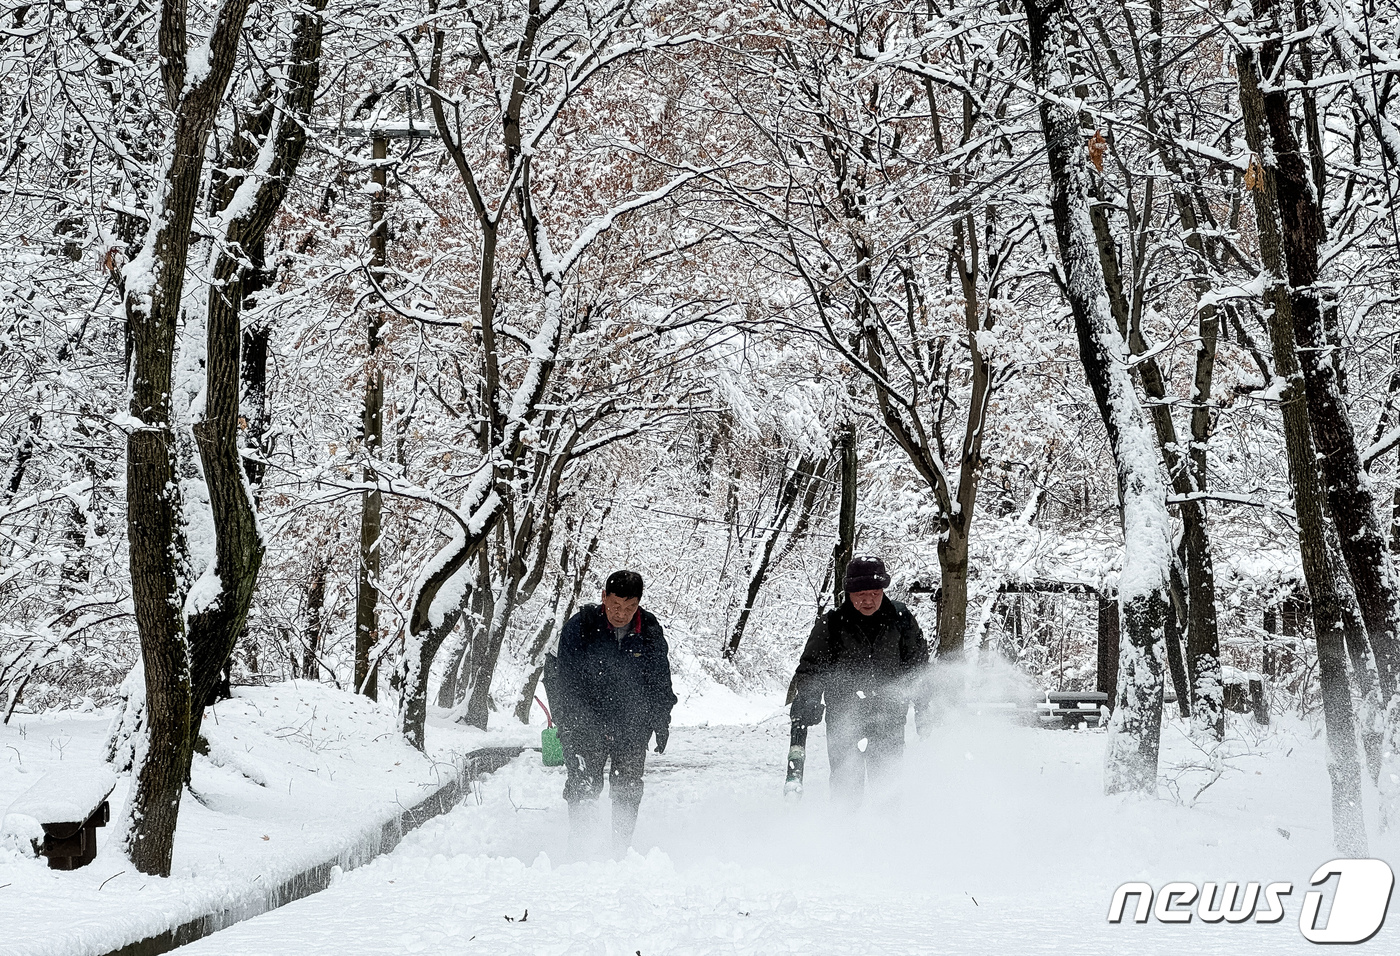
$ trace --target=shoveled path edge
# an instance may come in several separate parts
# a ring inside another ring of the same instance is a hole
[[[377,832],[372,827],[365,831],[359,841],[344,849],[333,858],[307,868],[272,888],[252,888],[238,901],[186,921],[163,932],[107,952],[102,956],[159,956],[233,925],[326,889],[336,868],[346,871],[357,868],[393,850],[405,835],[431,819],[452,809],[470,792],[473,780],[502,768],[525,751],[525,747],[491,747],[472,751],[463,758],[452,778],[417,804],[382,823]]]

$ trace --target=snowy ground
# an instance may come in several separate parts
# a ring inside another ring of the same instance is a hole
[[[1249,954],[1310,951],[1296,924],[1312,871],[1333,857],[1322,741],[1316,726],[1285,717],[1263,732],[1244,719],[1235,724],[1214,772],[1173,720],[1166,729],[1160,798],[1105,798],[1101,792],[1102,732],[1047,731],[961,716],[948,719],[928,742],[910,744],[900,803],[844,818],[828,809],[823,729],[812,732],[806,798],[792,807],[780,797],[787,724],[771,702],[715,699],[709,709],[739,723],[678,726],[667,754],[651,759],[634,853],[621,860],[564,858],[567,820],[560,793],[564,776],[530,753],[485,780],[467,802],[415,832],[393,854],[340,876],[329,890],[189,946],[193,954],[560,954],[983,953],[1096,952]],[[385,733],[386,715],[361,702],[342,719],[346,697],[305,684],[258,690],[220,706],[213,759],[195,766],[203,803],[186,802],[172,880],[141,878],[109,853],[84,870],[59,874],[0,849],[0,953],[100,953],[100,943],[137,926],[162,927],[262,877],[270,880],[334,853],[364,821],[382,817],[436,781],[434,766]],[[1108,924],[1106,916],[1115,886],[1130,882],[1293,882],[1279,924]],[[29,718],[0,737],[0,806],[5,807],[31,775],[97,746],[105,718]],[[519,728],[477,738],[440,724],[430,727],[430,744],[441,750],[537,738],[537,729]],[[1399,916],[1363,948],[1393,953],[1400,938]],[[1373,838],[1372,853],[1400,867],[1400,844],[1393,838]],[[699,701],[680,717],[692,721],[705,709]]]
[[[493,735],[437,728],[434,760],[411,749],[394,729],[392,715],[370,702],[317,683],[295,682],[264,688],[239,688],[235,699],[218,703],[203,724],[211,753],[196,756],[191,778],[197,798],[182,801],[171,879],[163,880],[140,876],[116,851],[116,832],[129,794],[130,776],[121,777],[111,798],[112,824],[98,831],[99,856],[91,865],[72,872],[51,871],[41,862],[19,856],[0,839],[0,954],[60,954],[66,956],[105,952],[282,881],[343,851],[361,857],[378,845],[381,824],[423,798],[451,776],[451,760],[477,745],[526,741],[531,735],[525,728]],[[99,763],[110,713],[89,712],[39,716],[19,715],[0,729],[0,814],[45,773],[76,770]]]
[[[652,761],[634,853],[623,860],[564,860],[567,819],[559,794],[563,776],[529,754],[487,780],[479,797],[413,835],[393,855],[343,877],[329,891],[195,944],[191,954],[485,953],[490,954],[894,954],[911,953],[992,954],[1089,951],[1270,953],[1311,950],[1296,925],[1309,874],[1331,857],[1325,774],[1318,740],[1300,726],[1233,743],[1224,774],[1190,808],[1175,800],[1106,799],[1099,791],[1103,736],[960,721],[909,752],[910,771],[900,805],[845,819],[827,808],[823,736],[813,733],[808,792],[800,807],[784,806],[779,793],[785,726],[779,717],[755,725],[692,727],[675,732],[668,753]],[[1293,881],[1287,919],[1275,925],[1110,925],[1105,918],[1114,887],[1126,881]],[[1176,731],[1168,731],[1172,784],[1186,800],[1212,775],[1181,768],[1202,756]],[[1400,928],[1386,927],[1366,947],[1393,953]]]

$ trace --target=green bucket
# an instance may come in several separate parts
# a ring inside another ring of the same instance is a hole
[[[562,766],[564,762],[564,755],[557,729],[553,726],[544,728],[541,732],[541,749],[543,765],[547,767]]]

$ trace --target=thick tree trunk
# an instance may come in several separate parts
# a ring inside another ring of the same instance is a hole
[[[939,541],[936,549],[939,560],[941,576],[941,598],[938,604],[938,657],[956,661],[963,652],[963,638],[966,628],[968,589],[968,539],[963,521],[951,522],[949,529]],[[944,645],[946,634],[953,646]]]
[[[1389,700],[1396,694],[1400,671],[1397,641],[1400,637],[1400,598],[1372,485],[1365,474],[1343,393],[1336,351],[1328,333],[1320,292],[1321,250],[1326,241],[1325,224],[1314,186],[1313,170],[1297,138],[1289,94],[1280,83],[1256,88],[1267,132],[1268,171],[1274,180],[1275,200],[1282,227],[1279,238],[1286,271],[1294,334],[1304,383],[1311,432],[1341,546],[1374,654],[1382,698]],[[1271,76],[1282,53],[1282,42],[1274,39],[1264,42],[1257,62],[1262,76]],[[1263,21],[1273,21],[1276,29],[1283,29],[1273,0],[1254,0],[1255,13]],[[1306,50],[1307,37],[1298,40]]]
[[[464,684],[463,673],[469,651],[472,645],[474,628],[473,623],[475,616],[463,614],[467,621],[463,626],[463,633],[452,646],[439,688],[437,698],[437,704],[440,708],[449,709],[456,706],[459,701],[459,689]]]
[[[1105,596],[1101,593],[1095,594],[1096,608],[1097,665],[1096,670],[1096,691],[1108,694],[1110,710],[1116,706],[1119,664],[1121,653],[1121,615],[1116,596]]]
[[[1134,355],[1139,356],[1134,366],[1150,404],[1147,410],[1173,491],[1189,498],[1180,505],[1187,553],[1187,647],[1185,663],[1191,690],[1186,699],[1192,711],[1193,725],[1219,740],[1224,736],[1224,706],[1216,622],[1213,566],[1206,527],[1205,501],[1188,497],[1203,489],[1204,470],[1198,476],[1178,436],[1168,397],[1168,385],[1141,331],[1139,315],[1130,305],[1121,273],[1118,252],[1104,202],[1098,194],[1098,184],[1090,177],[1090,212],[1109,303],[1116,323]],[[1197,380],[1203,378],[1207,401],[1214,350],[1212,343],[1206,362],[1198,349]],[[1169,641],[1168,651],[1179,649]]]
[[[1159,475],[1153,439],[1147,430],[1127,366],[1128,350],[1113,318],[1090,210],[1089,161],[1076,115],[1064,104],[1073,101],[1072,76],[1064,48],[1063,0],[1025,0],[1033,75],[1041,100],[1040,111],[1051,177],[1051,205],[1082,361],[1104,422],[1117,469],[1125,537],[1124,562],[1119,588],[1123,634],[1116,696],[1105,766],[1105,790],[1110,793],[1131,790],[1155,794],[1160,740],[1164,627],[1171,550],[1165,488]]]
[[[1217,306],[1209,304],[1200,307],[1190,417],[1191,445],[1179,443],[1165,379],[1139,328],[1144,290],[1139,288],[1130,319],[1126,302],[1117,317],[1134,353],[1140,356],[1137,366],[1145,393],[1152,403],[1150,412],[1172,489],[1178,495],[1189,498],[1181,504],[1187,582],[1182,589],[1174,576],[1172,588],[1185,598],[1186,645],[1185,666],[1191,685],[1189,692],[1177,681],[1179,705],[1190,710],[1194,728],[1221,739],[1224,732],[1224,712],[1215,599],[1215,584],[1205,501],[1189,496],[1206,490],[1206,451],[1210,435],[1210,401],[1220,319]],[[1154,151],[1168,172],[1182,241],[1204,264],[1212,260],[1196,207],[1207,208],[1210,200],[1200,189],[1198,173],[1184,160],[1173,130],[1175,115],[1174,93],[1162,59],[1163,12],[1159,1],[1148,6],[1149,27],[1143,44],[1133,9],[1125,7],[1122,14],[1135,52],[1136,77],[1143,94],[1142,120],[1154,142]],[[1116,257],[1116,246],[1107,242],[1107,215],[1099,212],[1094,219],[1107,257]],[[1169,635],[1168,647],[1173,679],[1177,680],[1181,653],[1177,640]],[[1202,298],[1212,290],[1212,284],[1202,272],[1191,278],[1195,293]],[[1144,214],[1151,215],[1149,198]]]
[[[184,287],[191,232],[202,181],[205,147],[237,56],[247,0],[227,0],[215,14],[201,70],[190,76],[185,4],[167,0],[161,6],[158,36],[165,107],[172,113],[173,125],[143,247],[124,269],[125,312],[132,344],[131,416],[143,423],[128,435],[128,522],[133,601],[144,660],[148,745],[138,766],[123,842],[136,868],[145,874],[168,875],[182,787],[188,773],[193,748],[190,650],[182,614],[185,593],[182,534],[174,457],[175,437],[171,402],[176,325]]]
[[[1365,626],[1340,551],[1319,468],[1294,332],[1295,291],[1286,279],[1273,163],[1259,163],[1260,175],[1253,191],[1261,255],[1266,277],[1265,306],[1276,374],[1282,383],[1280,398],[1290,476],[1298,519],[1300,551],[1310,597],[1318,653],[1329,754],[1328,768],[1331,780],[1334,840],[1338,850],[1352,857],[1366,856],[1366,839],[1361,800],[1361,776],[1351,698],[1345,663],[1347,639],[1365,639]],[[1276,33],[1264,42],[1262,55],[1248,49],[1237,54],[1240,98],[1247,140],[1258,158],[1267,156],[1263,78],[1280,55],[1281,45]]]
[[[485,643],[484,660],[480,667],[474,668],[471,687],[465,712],[462,718],[462,723],[483,730],[488,728],[491,705],[490,691],[506,632],[505,627],[508,623],[508,613]]]
[[[1220,740],[1224,735],[1224,693],[1215,605],[1215,582],[1213,560],[1208,538],[1204,501],[1195,501],[1184,504],[1181,512],[1184,528],[1188,601],[1185,666],[1190,686],[1190,706],[1193,725]]]
[[[232,653],[251,604],[265,550],[246,482],[238,441],[240,332],[238,319],[243,295],[236,273],[237,265],[231,263],[235,275],[219,276],[226,284],[222,295],[217,288],[211,296],[208,320],[206,411],[204,419],[194,426],[213,512],[216,541],[215,573],[221,586],[218,596],[203,609],[192,614],[187,624],[191,659],[191,690],[195,697],[190,730],[197,737],[203,712]]]
[[[192,757],[191,713],[192,705],[189,659],[182,608],[180,574],[173,547],[179,539],[179,519],[171,436],[168,428],[133,429],[128,438],[128,528],[134,611],[141,639],[145,686],[145,731],[149,742],[137,765],[124,849],[140,873],[168,876],[181,796]],[[139,370],[147,365],[143,337],[139,337],[134,357]]]
[[[306,147],[305,130],[318,82],[324,0],[318,0],[299,14],[289,51],[285,94],[264,105],[262,138],[270,140],[271,151],[261,152],[250,139],[241,142],[242,168],[235,173],[219,170],[215,212],[224,219],[226,243],[218,254],[206,309],[206,403],[204,417],[193,429],[203,463],[216,535],[215,571],[221,589],[214,600],[191,615],[188,624],[194,704],[190,728],[197,739],[204,710],[225,675],[238,638],[243,632],[265,552],[240,444],[242,316],[244,306],[263,281],[260,258],[266,234],[283,200]],[[228,213],[241,193],[249,193],[243,205]],[[271,156],[266,168],[257,168],[264,154]],[[265,379],[265,372],[259,368],[253,377]]]
[[[402,725],[409,744],[422,751],[426,745],[424,738],[427,712],[427,681],[426,676],[439,649],[462,616],[460,606],[446,614],[440,624],[434,626],[421,639],[417,659],[406,663],[411,667],[416,666],[424,676],[420,680],[411,671],[403,682],[401,703]]]

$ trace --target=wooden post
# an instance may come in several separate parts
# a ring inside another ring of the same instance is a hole
[[[1108,705],[1111,711],[1117,704],[1116,695],[1118,677],[1120,630],[1118,602],[1116,596],[1099,593],[1097,597],[1097,673],[1096,690],[1108,694]]]

